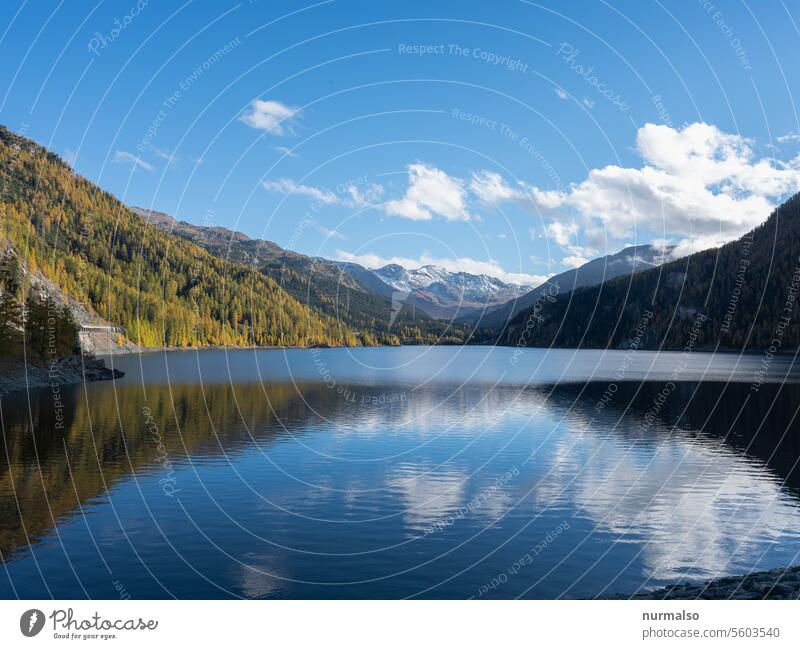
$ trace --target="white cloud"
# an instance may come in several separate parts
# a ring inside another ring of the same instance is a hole
[[[419,258],[411,258],[398,256],[388,257],[383,257],[374,253],[356,254],[341,250],[336,250],[336,260],[357,263],[368,268],[378,268],[390,264],[396,264],[410,270],[416,269],[426,265],[432,265],[440,267],[451,272],[464,272],[477,275],[487,275],[498,278],[507,283],[523,284],[535,287],[546,281],[553,274],[545,275],[535,275],[517,272],[509,272],[504,269],[494,260],[482,261],[467,257],[451,258],[437,258],[424,251]]]
[[[593,108],[595,104],[594,100],[588,99],[589,98],[584,98],[580,101],[585,107],[589,108]]]
[[[274,146],[273,149],[274,150],[282,155],[293,158],[297,158],[298,154],[294,152],[290,148],[282,146]]]
[[[641,167],[630,168],[613,165],[591,170],[585,180],[573,185],[565,192],[541,192],[533,186],[530,190],[533,203],[555,216],[565,208],[587,229],[602,229],[610,238],[619,240],[631,237],[643,229],[657,236],[680,241],[674,254],[679,255],[720,244],[738,237],[765,220],[778,201],[800,189],[800,156],[788,161],[755,156],[750,141],[739,135],[726,134],[713,125],[695,123],[678,130],[665,125],[647,124],[638,130],[636,144],[644,163]]]
[[[431,220],[438,216],[450,221],[471,220],[470,202],[491,203],[518,201],[535,206],[549,222],[545,231],[559,246],[588,246],[577,253],[566,250],[565,263],[575,264],[600,250],[628,241],[663,239],[679,244],[673,254],[680,255],[732,240],[765,220],[776,203],[800,189],[800,156],[785,160],[754,154],[754,143],[739,135],[726,133],[711,124],[697,123],[678,129],[665,125],[646,124],[637,131],[636,148],[642,159],[640,166],[625,167],[614,165],[592,169],[584,179],[561,191],[544,190],[523,182],[512,184],[497,172],[485,170],[473,172],[467,182],[431,165],[419,162],[408,166],[409,185],[403,196],[382,204],[386,213],[414,220]],[[383,188],[377,185],[367,188],[353,187],[335,194],[327,190],[294,185],[296,193],[305,193],[320,200],[347,205],[372,204],[382,197]],[[290,181],[284,179],[273,190],[291,191]]]
[[[565,265],[580,265],[603,250],[629,242],[656,240],[678,244],[672,254],[678,256],[733,240],[764,220],[779,201],[800,189],[800,156],[787,160],[755,155],[753,142],[739,135],[729,134],[710,124],[696,123],[676,129],[666,125],[646,124],[637,131],[636,148],[642,160],[640,166],[626,167],[611,165],[590,170],[585,178],[565,189],[544,190],[524,182],[510,183],[501,174],[486,169],[471,173],[468,180],[457,178],[432,165],[420,162],[408,165],[408,186],[403,195],[379,206],[388,214],[415,220],[431,220],[438,216],[450,222],[476,218],[469,212],[471,203],[500,203],[513,200],[535,207],[548,222],[544,233],[565,251]],[[298,184],[286,178],[263,183],[272,192],[303,194],[326,203],[357,207],[379,204],[385,190],[381,185],[347,185],[336,192]],[[496,263],[464,259],[465,264],[491,264],[479,272],[509,277]],[[790,133],[778,139],[787,142],[795,135]],[[421,260],[407,260],[415,268]]]
[[[327,204],[336,204],[340,203],[340,198],[335,194],[328,190],[320,188],[296,183],[292,180],[287,178],[281,178],[275,181],[268,180],[263,182],[262,186],[270,192],[288,195],[290,194],[310,197],[314,200]]]
[[[569,96],[565,91],[560,88],[556,88],[555,93],[558,98],[562,100],[568,100]]]
[[[510,200],[518,200],[524,197],[524,193],[518,189],[511,186],[505,181],[501,175],[492,171],[484,170],[479,172],[473,172],[469,184],[469,188],[474,195],[481,201],[485,203],[498,203]]]
[[[409,186],[403,198],[386,202],[383,207],[388,214],[415,220],[431,220],[436,214],[449,221],[466,221],[472,218],[466,208],[467,192],[462,180],[450,176],[438,168],[422,163],[408,164]]]
[[[288,106],[276,100],[254,100],[239,119],[249,126],[279,136],[290,135],[294,133],[294,127],[300,115],[299,109]]]
[[[795,132],[790,132],[778,137],[777,136],[777,141],[782,144],[787,143],[791,143],[800,142],[800,134]]]
[[[369,184],[362,187],[351,183],[341,185],[337,190],[338,194],[324,188],[300,184],[288,178],[281,178],[275,181],[269,180],[262,182],[262,186],[270,192],[287,195],[291,194],[295,195],[306,196],[316,201],[331,205],[341,205],[353,208],[370,206],[380,199],[384,191],[382,185]]]
[[[577,224],[573,222],[571,223],[554,222],[546,225],[545,228],[545,233],[555,241],[555,243],[561,246],[565,246],[574,241],[579,229]]]
[[[577,268],[584,265],[590,261],[587,257],[575,256],[570,255],[565,257],[561,261],[561,263],[566,266],[573,268]]]
[[[350,196],[350,205],[354,207],[362,207],[375,204],[380,201],[384,193],[384,186],[377,184],[372,184],[361,186],[355,183],[349,183],[345,185],[347,194]]]
[[[650,242],[650,244],[654,249],[659,251],[663,253],[667,252],[671,245],[669,241],[665,239],[655,239]],[[628,245],[624,246],[628,248]],[[633,243],[629,245],[634,245]]]
[[[335,229],[330,229],[321,224],[314,222],[313,227],[321,234],[327,238],[332,239],[346,240],[347,237]]]
[[[136,168],[140,168],[152,173],[156,169],[150,164],[142,160],[137,156],[125,151],[117,150],[114,156],[114,162],[131,164]]]
[[[177,156],[173,153],[165,149],[151,145],[149,148],[155,156],[166,161],[170,165],[174,165],[178,160]]]
[[[571,244],[563,246],[563,249],[569,254],[562,259],[562,264],[571,267],[579,267],[587,263],[592,259],[598,256],[598,250],[580,245]]]
[[[534,186],[522,182],[521,184],[524,188],[528,198],[533,205],[545,210],[552,210],[558,208],[563,204],[565,196],[563,192],[552,190],[541,190]]]

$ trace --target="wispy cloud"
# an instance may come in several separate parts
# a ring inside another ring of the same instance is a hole
[[[327,238],[332,239],[346,240],[348,238],[336,229],[330,229],[319,223],[313,222],[313,227],[321,234]]]
[[[776,138],[779,143],[783,144],[800,142],[800,134],[795,132],[790,132]]]
[[[254,128],[279,136],[292,135],[297,121],[301,114],[299,109],[284,104],[275,100],[254,100],[240,118],[242,122]]]
[[[157,157],[167,162],[171,166],[175,165],[178,162],[178,158],[176,154],[164,148],[157,147],[153,145],[150,145],[149,150]]]
[[[295,158],[299,157],[298,154],[293,151],[290,148],[282,146],[274,146],[273,149],[277,152],[288,157]]]
[[[114,162],[130,164],[134,166],[134,168],[140,168],[151,173],[155,171],[155,168],[150,164],[142,160],[137,156],[127,151],[117,150],[114,156]]]
[[[383,186],[379,184],[367,184],[347,183],[345,186],[345,191],[349,197],[349,205],[353,207],[362,207],[374,205],[381,201],[385,190]]]
[[[568,100],[569,96],[565,91],[560,88],[556,88],[555,93],[558,98],[562,100]]]
[[[263,182],[262,186],[270,192],[287,195],[291,194],[310,197],[308,198],[327,204],[336,204],[340,202],[339,196],[329,190],[297,183],[289,178],[281,178],[275,181],[268,180]]]
[[[484,170],[477,172],[473,172],[471,178],[469,185],[469,189],[481,202],[488,203],[498,203],[511,200],[519,200],[525,198],[525,193],[521,190],[508,184],[499,173],[491,171]]]
[[[372,184],[359,185],[352,183],[346,183],[342,185],[340,191],[336,193],[327,189],[298,183],[288,178],[281,178],[275,181],[269,180],[263,182],[262,186],[270,192],[287,195],[305,196],[319,202],[329,205],[340,205],[353,208],[370,206],[380,199],[384,190],[383,186]]]

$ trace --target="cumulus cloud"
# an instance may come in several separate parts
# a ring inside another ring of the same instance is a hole
[[[553,274],[543,275],[535,275],[506,271],[496,260],[482,261],[467,257],[449,258],[437,258],[424,251],[419,258],[412,258],[399,256],[385,257],[372,253],[356,254],[341,250],[336,250],[336,260],[357,263],[368,268],[378,268],[390,264],[396,264],[410,270],[417,269],[426,265],[432,265],[440,267],[450,272],[464,272],[477,275],[486,275],[498,278],[507,283],[520,284],[536,287],[545,282]]]
[[[715,126],[696,122],[678,130],[665,125],[646,124],[637,132],[636,147],[643,160],[642,167],[622,167],[613,165],[591,170],[586,178],[563,192],[543,192],[532,186],[529,191],[533,204],[555,216],[568,210],[588,228],[602,227],[612,239],[622,240],[644,230],[679,241],[675,254],[680,255],[720,244],[738,237],[763,221],[780,200],[800,189],[800,157],[785,161],[755,155],[751,141],[741,136],[725,133]]]
[[[253,128],[279,136],[293,135],[296,121],[300,115],[299,109],[284,104],[275,100],[254,100],[243,114],[239,118],[242,122]]]
[[[466,221],[472,218],[467,209],[467,191],[463,181],[453,177],[433,166],[422,163],[408,164],[409,185],[403,197],[396,200],[387,201],[383,207],[387,214],[398,216],[413,220],[432,220],[435,214],[449,221]]]
[[[544,210],[552,210],[561,206],[564,201],[564,194],[556,190],[543,190],[523,182],[520,184],[525,190],[527,198],[532,204]]]
[[[573,222],[571,223],[554,222],[546,225],[545,230],[546,234],[556,243],[561,246],[565,246],[575,239],[579,229],[577,224]]]
[[[155,168],[150,164],[142,160],[137,156],[127,151],[117,150],[114,156],[114,162],[130,164],[135,168],[139,168],[149,172],[154,172]]]

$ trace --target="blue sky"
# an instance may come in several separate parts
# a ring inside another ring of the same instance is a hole
[[[0,9],[0,122],[59,152],[82,174],[130,204],[158,209],[194,223],[224,225],[302,252],[378,265],[393,260],[410,267],[430,263],[531,283],[629,243],[671,242],[683,253],[735,238],[768,216],[769,208],[800,188],[800,126],[795,98],[800,82],[794,68],[800,36],[799,2],[645,2],[347,2],[114,2],[88,3],[6,0]]]

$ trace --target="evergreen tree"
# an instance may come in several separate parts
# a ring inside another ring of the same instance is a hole
[[[0,353],[5,356],[16,355],[21,352],[22,333],[22,309],[18,298],[19,288],[19,273],[17,261],[14,257],[9,255],[0,262]]]

